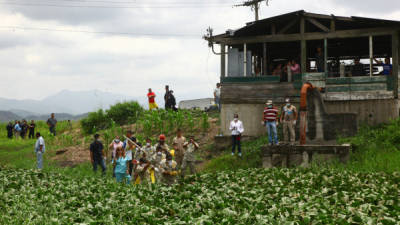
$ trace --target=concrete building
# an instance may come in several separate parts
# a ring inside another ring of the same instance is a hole
[[[398,93],[400,21],[395,21],[356,17],[345,17],[310,13],[302,10],[248,23],[244,27],[218,35],[209,35],[204,38],[209,41],[209,46],[220,45],[221,65],[221,123],[223,135],[230,135],[229,125],[234,113],[238,113],[245,126],[245,135],[252,136],[257,136],[265,133],[265,129],[261,124],[262,114],[265,102],[270,98],[278,106],[282,105],[286,97],[291,98],[294,103],[298,105],[300,94],[300,89],[304,83],[309,82],[322,90],[320,94],[326,114],[332,114],[342,113],[351,114],[357,125],[364,123],[373,125],[388,121],[399,116]],[[389,57],[393,67],[388,75],[381,74],[383,64],[377,61]],[[301,68],[300,73],[293,74],[287,66],[287,62],[295,59]],[[341,123],[346,126],[350,119],[341,119],[335,122]],[[360,64],[356,63],[357,59],[361,60]]]
[[[205,98],[201,99],[185,100],[179,102],[179,109],[196,109],[205,110],[209,108],[215,104],[214,99],[212,98]]]

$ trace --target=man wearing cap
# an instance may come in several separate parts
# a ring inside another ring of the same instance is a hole
[[[290,144],[293,145],[295,141],[295,128],[298,115],[296,107],[290,103],[290,99],[288,98],[285,100],[286,104],[283,108],[283,112],[281,113],[280,120],[281,124],[283,124],[283,129],[284,141],[287,143],[289,141],[288,134],[290,134]]]
[[[158,142],[155,146],[156,150],[159,147],[161,147],[163,153],[165,153],[169,152],[169,146],[165,143],[166,137],[164,134],[162,134],[159,136],[159,140]]]
[[[269,145],[279,145],[277,134],[278,111],[278,110],[273,104],[272,100],[268,100],[264,109],[262,123],[266,126],[268,134]]]

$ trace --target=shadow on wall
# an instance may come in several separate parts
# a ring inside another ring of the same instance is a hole
[[[357,132],[358,125],[357,122],[357,115],[354,113],[339,113],[331,114],[327,113],[326,108],[323,101],[322,95],[318,89],[314,89],[308,92],[307,98],[308,122],[308,128],[307,137],[311,140],[335,140],[339,136],[343,137],[354,136]]]

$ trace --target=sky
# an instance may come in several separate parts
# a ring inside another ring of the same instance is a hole
[[[207,42],[201,38],[209,26],[213,28],[215,34],[223,33],[228,29],[236,29],[255,19],[250,7],[231,7],[241,0],[0,0],[0,97],[16,99],[35,99],[39,100],[64,90],[81,91],[95,89],[135,97],[146,95],[147,89],[151,87],[158,95],[161,102],[165,84],[170,85],[178,101],[182,100],[211,97],[215,84],[219,79],[219,56],[214,55],[208,47]],[[400,20],[400,0],[395,0],[270,0],[269,6],[261,5],[260,19],[302,9],[310,12],[348,16],[361,16]]]

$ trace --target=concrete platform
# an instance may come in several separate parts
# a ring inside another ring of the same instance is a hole
[[[289,145],[267,146],[262,147],[263,168],[282,167],[294,167],[298,166],[303,167],[309,167],[313,163],[322,164],[334,160],[344,163],[349,160],[349,154],[352,147],[348,144],[341,145]]]

